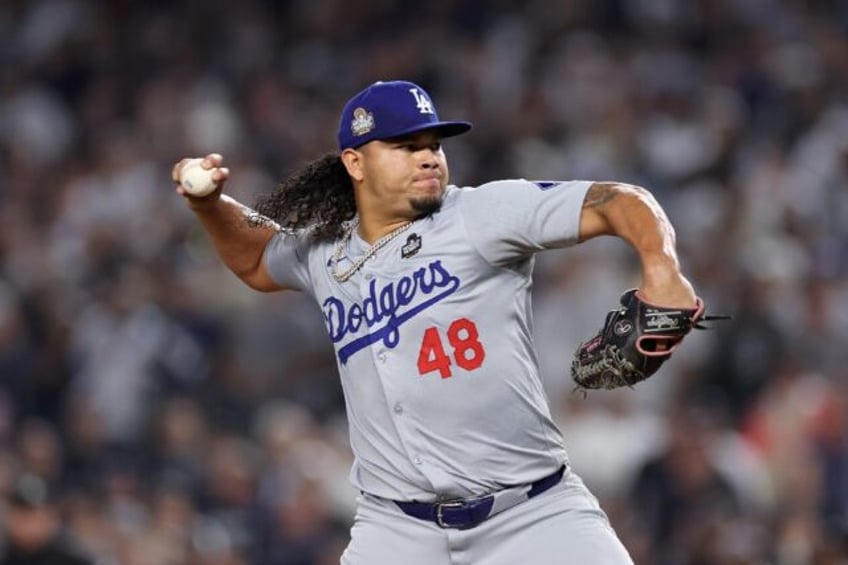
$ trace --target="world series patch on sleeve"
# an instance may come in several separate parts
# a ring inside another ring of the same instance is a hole
[[[703,299],[697,298],[695,308],[670,308],[652,304],[641,299],[636,289],[630,289],[620,297],[620,306],[608,312],[602,328],[594,337],[580,345],[574,355],[571,371],[578,390],[597,389],[615,389],[623,387],[631,387],[653,375],[672,354],[692,328],[707,329],[700,322],[711,320],[727,319],[727,316],[705,316]]]

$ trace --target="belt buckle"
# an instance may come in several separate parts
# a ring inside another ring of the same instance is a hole
[[[461,527],[445,523],[443,516],[443,508],[462,508],[466,506],[466,502],[462,500],[455,500],[453,501],[448,501],[436,503],[436,522],[438,526],[442,528]]]

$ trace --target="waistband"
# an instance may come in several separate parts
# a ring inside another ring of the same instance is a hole
[[[508,488],[489,494],[467,499],[456,499],[434,502],[411,502],[393,501],[405,514],[419,519],[433,522],[442,528],[470,529],[478,525],[490,517],[548,490],[560,482],[565,470],[564,465],[553,473],[533,483]]]

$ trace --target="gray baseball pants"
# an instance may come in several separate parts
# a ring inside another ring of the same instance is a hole
[[[633,563],[626,550],[614,532],[598,502],[575,473],[567,470],[561,482],[549,490],[491,517],[475,527],[467,530],[444,529],[431,522],[407,516],[392,502],[368,495],[360,496],[356,515],[351,531],[351,540],[341,559],[341,565],[552,565],[560,564],[591,565],[620,565]]]

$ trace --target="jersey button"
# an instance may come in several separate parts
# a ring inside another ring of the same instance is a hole
[[[418,455],[414,456],[413,460],[416,465],[421,465],[423,462],[422,458]]]
[[[399,415],[403,413],[404,411],[403,407],[401,403],[396,403],[393,408],[394,412]]]
[[[369,273],[366,273],[364,276],[364,277],[366,280],[370,280],[373,279],[373,274]]]
[[[382,362],[385,362],[387,357],[385,353],[386,352],[380,352],[377,356],[378,360]]]

